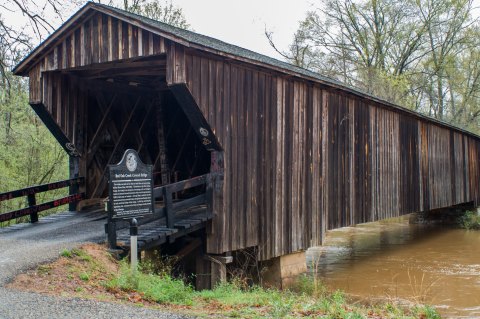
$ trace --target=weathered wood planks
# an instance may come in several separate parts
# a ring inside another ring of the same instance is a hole
[[[304,249],[321,243],[325,230],[473,201],[478,202],[478,170],[477,163],[480,144],[478,139],[421,118],[357,96],[297,78],[286,77],[257,68],[190,52],[186,54],[186,80],[192,94],[225,151],[224,211],[213,220],[213,231],[208,237],[208,250],[214,254],[258,245],[261,259],[266,259]]]

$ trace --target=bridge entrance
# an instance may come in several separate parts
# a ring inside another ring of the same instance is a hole
[[[170,89],[165,82],[165,55],[152,58],[145,58],[114,63],[103,63],[70,70],[42,72],[42,98],[31,105],[70,156],[70,178],[81,178],[81,183],[75,185],[75,192],[82,194],[79,202],[70,204],[70,210],[77,210],[102,207],[108,194],[108,165],[118,163],[126,149],[137,150],[142,161],[153,166],[155,213],[151,216],[139,219],[139,233],[138,242],[141,250],[153,249],[168,243],[170,253],[180,252],[184,255],[201,254],[205,251],[206,225],[213,217],[213,191],[216,173],[221,173],[221,158],[208,142],[215,139],[209,127],[202,123],[203,116],[191,100],[179,99],[179,88]],[[129,249],[128,222],[105,220],[109,247]]]
[[[68,89],[69,85],[76,87],[83,103],[78,111],[76,121],[68,120],[66,136],[73,129],[72,136],[77,142],[70,152],[72,159],[72,175],[82,175],[86,177],[85,192],[90,200],[106,197],[107,187],[106,172],[108,164],[118,163],[125,149],[135,149],[145,163],[153,165],[154,171],[154,185],[159,186],[206,174],[210,171],[210,152],[206,149],[184,111],[164,81],[164,60],[158,58],[152,61],[148,59],[111,64],[101,64],[91,68],[59,73],[54,72],[47,75],[54,87],[56,82],[67,83],[67,94],[71,94]],[[62,111],[53,104],[51,112],[58,117]]]

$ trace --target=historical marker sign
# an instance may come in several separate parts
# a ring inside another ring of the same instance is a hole
[[[152,165],[147,165],[143,164],[135,150],[127,149],[124,154],[121,161],[116,165],[109,165],[109,193],[110,209],[112,212],[112,218],[117,218],[128,219],[153,214],[154,210],[153,188]]]

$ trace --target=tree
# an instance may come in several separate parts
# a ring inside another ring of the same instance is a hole
[[[165,0],[163,4],[161,4],[157,1],[141,0],[124,0],[120,5],[115,2],[111,0],[108,4],[120,7],[125,10],[162,22],[181,28],[186,29],[190,29],[191,27],[188,23],[186,19],[182,9],[179,7],[174,5],[171,0]]]
[[[60,13],[58,8],[62,7],[65,3],[55,0],[48,0],[44,3],[12,0],[4,0],[0,5],[0,178],[2,182],[0,186],[0,192],[3,192],[37,184],[46,183],[67,178],[68,174],[67,158],[66,154],[47,129],[28,105],[28,89],[24,79],[13,76],[10,70],[32,48],[31,41],[31,36],[37,37],[39,41],[47,34],[53,30],[50,20],[44,17],[45,11],[49,10],[56,14]],[[25,205],[23,198],[0,203],[0,213],[9,210],[17,209]],[[20,27],[13,27],[4,17],[14,14],[22,14],[25,18],[24,25]],[[65,189],[53,192],[43,193],[38,196],[38,200],[52,199]]]
[[[453,72],[455,67],[455,59],[460,56],[470,47],[474,46],[475,42],[468,30],[475,24],[469,19],[472,8],[472,0],[444,1],[424,0],[426,1],[418,1],[418,8],[426,30],[426,42],[428,45],[428,55],[423,64],[423,72],[430,80],[426,89],[430,98],[431,111],[433,116],[439,119],[447,119],[448,113],[452,115],[456,107],[456,103],[454,93],[454,89],[450,84],[454,84],[452,81]],[[450,103],[450,113],[447,109],[447,103]]]
[[[478,118],[478,114],[472,103],[476,99],[478,88],[477,68],[479,56],[475,51],[478,46],[478,21],[472,18],[473,0],[320,0],[318,9],[307,13],[306,18],[301,22],[290,47],[284,52],[275,47],[272,33],[266,32],[270,44],[289,62],[336,79],[394,103],[423,112],[439,119],[459,124],[466,125],[464,121],[473,121]]]
[[[376,77],[382,79],[385,75],[400,76],[419,58],[419,50],[422,44],[421,39],[425,31],[422,27],[414,28],[420,20],[413,12],[412,8],[403,1],[391,0],[376,0],[357,2],[350,0],[323,0],[318,10],[308,12],[305,20],[301,22],[299,29],[295,35],[293,43],[300,43],[307,53],[311,52],[316,55],[301,59],[309,61],[309,65],[301,65],[305,67],[313,66],[318,67],[317,72],[322,72],[326,70],[327,74],[346,83],[363,89],[370,93],[374,93]],[[298,58],[296,51],[290,48],[289,52],[282,54],[294,63]],[[325,61],[319,62],[313,62],[319,55]],[[272,44],[271,33],[268,38]]]

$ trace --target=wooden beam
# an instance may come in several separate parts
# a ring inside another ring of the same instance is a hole
[[[110,113],[116,98],[116,94],[112,99],[108,108],[103,93],[105,92],[97,92],[96,96],[97,104],[98,108],[104,115],[98,129],[102,128],[101,130],[92,140],[88,149],[87,158],[87,167],[89,167],[96,155],[97,150],[101,146],[101,142],[96,136],[100,136],[108,127],[109,134],[112,136],[113,140],[118,140],[120,135],[114,121],[111,120]],[[105,123],[102,121],[105,120]]]
[[[151,119],[152,113],[152,112],[154,109],[154,102],[150,103],[148,107],[147,106],[147,110],[144,114],[144,117],[140,126],[139,127],[138,131],[139,133],[139,140],[137,152],[140,154],[141,150],[142,150],[145,143],[145,140],[142,133],[144,132],[144,130],[145,126],[149,119]],[[148,133],[149,132],[145,133],[148,134]]]
[[[155,67],[153,66],[148,68],[126,68],[110,69],[94,70],[90,71],[74,72],[80,77],[90,79],[94,79],[114,77],[121,76],[164,76],[166,75],[166,67]]]
[[[36,104],[30,104],[33,109],[52,134],[67,153],[71,156],[77,157],[82,155],[80,153],[70,139],[66,136],[62,130],[58,125],[53,119],[48,111],[44,105],[40,103]]]
[[[176,262],[177,262],[182,259],[186,256],[190,254],[199,247],[201,246],[202,242],[203,241],[199,238],[196,238],[193,240],[179,251],[176,255]]]
[[[172,171],[176,171],[175,170],[180,159],[182,155],[186,144],[192,130],[192,128],[193,127],[189,126],[188,130],[185,136],[180,149],[177,155],[177,157],[172,167]]]
[[[204,147],[209,151],[221,151],[222,148],[200,109],[188,88],[185,84],[177,84],[168,86],[174,95],[178,103],[181,107],[195,132]]]
[[[168,163],[165,128],[165,121],[164,117],[162,96],[159,96],[158,103],[156,107],[157,133],[157,139],[159,150],[158,158],[160,161],[160,167],[161,181],[162,185],[170,184],[170,169]]]
[[[115,94],[106,110],[103,110],[103,115],[102,119],[99,124],[96,131],[91,139],[90,144],[88,151],[89,154],[94,153],[95,153],[99,146],[98,136],[106,129],[107,121],[110,122],[110,113],[117,97],[117,94]],[[98,104],[101,105],[101,103]]]
[[[105,178],[108,167],[120,146],[123,145],[123,139],[128,127],[129,127],[134,114],[135,114],[140,104],[142,97],[138,97],[138,98],[133,108],[130,113],[128,118],[117,141],[107,162],[103,170],[102,177],[101,181],[97,185],[93,193],[92,194],[92,198],[99,197],[101,192],[105,186],[106,182],[106,178]]]

